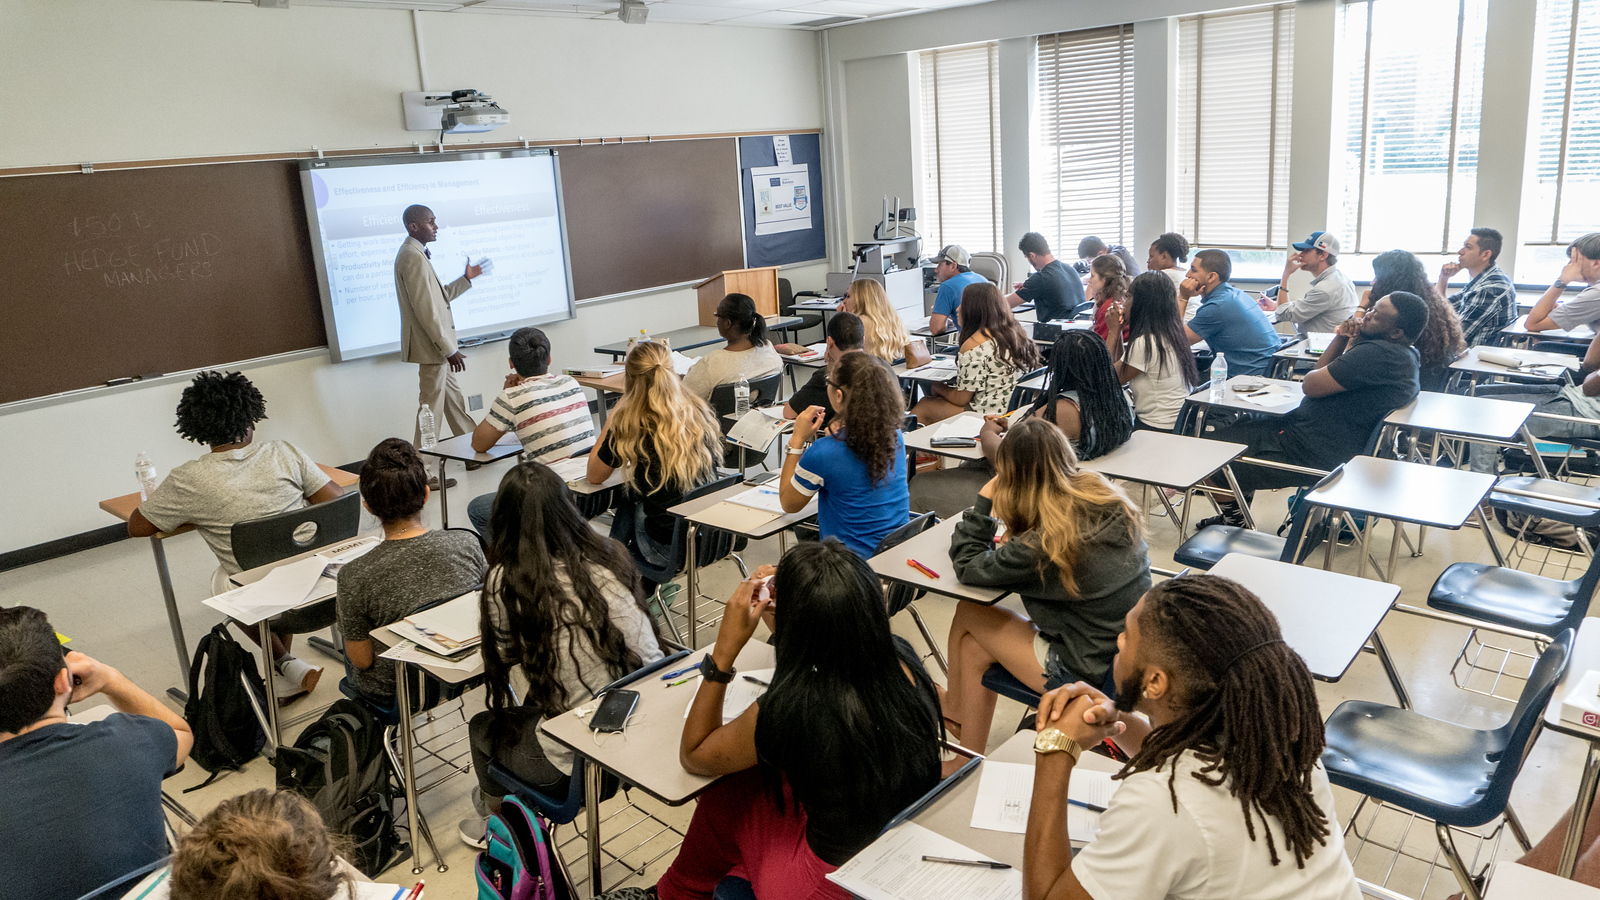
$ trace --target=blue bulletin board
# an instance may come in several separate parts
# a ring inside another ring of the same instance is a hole
[[[823,259],[826,253],[819,133],[739,138],[739,158],[744,226],[746,266],[753,267],[788,264]]]

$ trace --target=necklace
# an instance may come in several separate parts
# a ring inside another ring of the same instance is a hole
[[[416,524],[407,527],[398,531],[391,531],[385,528],[385,540],[398,539],[410,535],[412,532],[423,533],[427,531],[426,525]]]

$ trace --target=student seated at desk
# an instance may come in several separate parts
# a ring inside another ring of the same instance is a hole
[[[1131,279],[1120,260],[1113,255],[1103,255],[1094,258],[1091,264],[1087,287],[1088,299],[1095,303],[1091,328],[1103,341],[1108,335],[1106,317],[1107,308],[1115,303],[1125,303],[1128,298]]]
[[[177,432],[185,439],[210,446],[210,452],[175,468],[128,518],[128,534],[134,537],[146,537],[194,524],[221,564],[212,577],[212,594],[229,590],[228,576],[241,571],[231,548],[231,526],[340,497],[343,491],[305,453],[286,441],[254,441],[256,423],[267,418],[262,393],[241,373],[201,372],[183,392],[177,408]],[[290,698],[312,691],[323,671],[290,655],[292,634],[314,632],[333,624],[331,620],[290,612],[274,622],[273,649],[280,698]],[[257,628],[242,629],[252,641],[259,640]]]
[[[829,399],[828,379],[830,369],[846,354],[863,350],[864,328],[862,318],[847,312],[838,312],[829,319],[826,330],[825,366],[816,368],[812,376],[787,400],[782,411],[785,419],[794,419],[810,407],[816,406],[824,410],[823,425],[829,424],[834,417],[835,411]]]
[[[643,603],[649,592],[624,546],[595,532],[575,507],[565,483],[548,466],[530,461],[519,464],[504,477],[490,523],[490,570],[480,602],[487,709],[472,718],[469,729],[473,764],[481,791],[473,796],[479,813],[495,812],[508,789],[495,781],[487,766],[491,759],[552,796],[566,797],[574,762],[572,751],[537,734],[541,721],[586,702],[594,692],[620,677],[662,657],[655,625]],[[461,822],[462,839],[482,849],[486,820],[477,817]],[[510,687],[514,671],[527,681],[520,707]]]
[[[1106,321],[1111,337],[1108,348],[1120,383],[1127,385],[1133,397],[1137,418],[1136,427],[1166,431],[1173,429],[1188,393],[1201,382],[1193,354],[1185,338],[1183,321],[1175,287],[1163,272],[1146,272],[1133,280],[1128,306],[1114,305],[1107,311]],[[1126,324],[1126,341],[1123,336],[1124,320]]]
[[[909,643],[891,634],[880,582],[865,561],[836,541],[804,542],[788,551],[775,571],[765,565],[732,594],[683,729],[679,758],[689,773],[722,778],[700,796],[679,854],[655,888],[662,900],[708,900],[721,879],[738,869],[758,897],[845,900],[849,894],[824,877],[872,842],[890,819],[937,783],[940,776],[940,728],[934,687]],[[731,722],[723,725],[722,713],[727,684],[737,676],[733,662],[767,614],[777,657],[768,692]]]
[[[1248,445],[1246,456],[1327,471],[1331,471],[1364,451],[1374,430],[1390,412],[1411,402],[1418,395],[1418,355],[1413,344],[1425,328],[1429,309],[1420,296],[1397,290],[1381,300],[1359,322],[1353,318],[1340,325],[1332,342],[1302,383],[1305,400],[1285,416],[1249,420],[1208,432],[1206,437]],[[1320,476],[1238,463],[1231,468],[1248,504],[1257,490],[1314,484]],[[1197,528],[1220,524],[1244,527],[1244,518],[1236,503],[1218,499],[1221,514],[1201,520]],[[1217,474],[1210,483],[1227,488],[1225,479]]]
[[[1195,297],[1203,298],[1199,309],[1185,327],[1190,346],[1204,340],[1213,352],[1225,354],[1229,378],[1241,375],[1264,375],[1282,342],[1261,307],[1230,284],[1232,262],[1224,251],[1212,249],[1197,252],[1186,277],[1179,286],[1179,296],[1185,300]]]
[[[1591,330],[1600,331],[1600,231],[1581,236],[1568,247],[1569,262],[1562,270],[1558,278],[1541,297],[1527,316],[1526,327],[1528,331],[1572,330],[1581,326],[1588,326]],[[1570,284],[1581,284],[1586,286],[1575,298],[1557,305]]]
[[[1005,413],[1017,384],[1025,374],[1039,367],[1040,360],[1037,346],[1006,308],[997,288],[989,284],[977,284],[966,288],[957,316],[961,326],[956,378],[952,384],[930,384],[930,393],[911,409],[922,425],[939,422],[967,410],[988,414]]]
[[[162,780],[183,764],[193,743],[190,727],[183,719],[114,668],[75,651],[66,653],[43,611],[21,606],[0,610],[0,812],[0,897],[34,900],[73,900],[166,856],[168,848],[161,797]],[[73,723],[65,709],[102,693],[118,713],[88,724]]]
[[[969,269],[970,256],[961,246],[952,244],[944,247],[934,259],[935,275],[939,285],[928,326],[929,333],[936,335],[943,334],[954,325],[964,289],[969,285],[988,282],[985,277]]]
[[[1391,250],[1380,254],[1372,260],[1374,276],[1370,289],[1363,295],[1359,307],[1364,311],[1383,298],[1396,291],[1404,291],[1422,297],[1428,307],[1428,322],[1415,344],[1420,364],[1419,383],[1422,391],[1442,392],[1453,371],[1448,366],[1468,350],[1460,318],[1453,306],[1435,289],[1422,262],[1414,254],[1404,250]]]
[[[548,338],[539,328],[525,327],[513,333],[509,342],[509,361],[514,371],[506,376],[503,391],[495,398],[482,422],[477,425],[470,440],[475,451],[486,452],[509,431],[514,431],[523,446],[525,458],[547,463],[567,458],[589,449],[595,443],[595,428],[583,390],[572,377],[560,372],[550,373],[551,349]],[[468,517],[479,534],[484,533],[495,494],[491,493],[474,498],[468,506]]]
[[[618,467],[624,469],[623,496],[616,505],[610,535],[652,567],[668,567],[667,551],[678,519],[668,510],[682,502],[683,495],[711,479],[722,456],[723,439],[714,414],[705,401],[687,391],[674,370],[670,350],[663,344],[651,342],[637,345],[626,357],[624,392],[607,421],[596,449],[589,457],[586,479],[592,484],[602,484]]]
[[[1106,678],[1124,617],[1150,585],[1149,564],[1140,513],[1121,490],[1097,473],[1081,471],[1061,432],[1039,419],[1029,419],[1011,428],[996,457],[996,473],[955,528],[949,554],[961,583],[1005,588],[1021,594],[1028,616],[1020,616],[1003,607],[957,603],[948,644],[950,669],[942,712],[962,745],[981,753],[987,745],[996,696],[982,684],[983,673],[997,660],[1027,686],[1039,692],[1081,680],[1112,689]],[[1006,527],[1006,537],[996,546],[995,538],[1002,521]]]
[[[1478,386],[1474,395],[1505,401],[1533,403],[1537,406],[1533,412],[1600,420],[1600,363],[1600,339],[1590,343],[1577,372],[1572,374],[1575,384],[1491,384]],[[1560,441],[1571,439],[1600,440],[1600,425],[1536,417],[1529,417],[1526,422],[1528,430],[1536,437]],[[1473,472],[1498,474],[1500,448],[1473,442],[1469,451],[1470,467]]]
[[[457,529],[431,531],[423,522],[422,513],[429,495],[426,469],[418,452],[402,438],[388,438],[378,444],[367,457],[359,475],[363,506],[381,521],[384,540],[366,554],[346,564],[337,575],[337,615],[352,684],[381,707],[395,703],[394,664],[377,660],[371,632],[413,613],[423,604],[464,594],[482,584],[488,567],[480,542],[472,533]]]
[[[1345,850],[1329,780],[1319,760],[1326,740],[1311,675],[1301,657],[1285,643],[1275,617],[1253,594],[1226,578],[1202,575],[1177,578],[1153,587],[1128,614],[1113,666],[1116,698],[1080,682],[1045,694],[1038,709],[1035,774],[1025,840],[1024,894],[1033,900],[1119,900],[1123,898],[1227,897],[1242,900],[1360,900],[1361,894]],[[1123,780],[1100,817],[1098,835],[1074,857],[1068,835],[1068,786],[1080,754],[1110,737],[1134,755],[1119,775]]]
[[[701,357],[683,377],[683,387],[691,394],[709,402],[715,387],[736,382],[742,373],[750,381],[782,372],[782,360],[768,337],[765,319],[758,313],[753,299],[743,293],[730,293],[723,298],[716,310],[717,329],[727,344]]]
[[[1046,322],[1072,318],[1085,299],[1083,283],[1079,273],[1054,256],[1045,237],[1037,232],[1028,232],[1019,240],[1018,247],[1035,271],[1025,281],[1016,284],[1012,293],[1003,298],[1008,308],[1013,309],[1025,302],[1034,302],[1037,322]]]
[[[1187,275],[1188,267],[1182,264],[1187,262],[1190,249],[1189,243],[1183,235],[1169,232],[1161,235],[1151,244],[1148,251],[1146,269],[1150,272],[1160,272],[1168,277],[1176,289]],[[1182,320],[1186,322],[1193,318],[1201,303],[1201,298],[1197,296],[1188,300],[1183,310]]]
[[[900,315],[889,303],[883,287],[879,282],[869,279],[857,279],[851,283],[839,307],[839,312],[851,312],[861,318],[864,330],[863,346],[867,352],[892,365],[905,357],[906,346],[912,339]]]
[[[341,840],[330,833],[314,805],[293,791],[258,789],[223,800],[180,840],[172,856],[169,879],[171,900],[333,900],[346,898],[355,881],[356,871],[337,854]]]
[[[905,446],[901,429],[904,418],[902,393],[890,369],[878,358],[864,353],[848,353],[828,369],[827,390],[837,415],[833,429],[806,447],[822,427],[823,409],[812,405],[797,417],[788,442],[779,484],[780,501],[786,513],[800,512],[814,495],[819,498],[817,522],[821,539],[836,538],[866,559],[873,555],[880,540],[909,521]]]

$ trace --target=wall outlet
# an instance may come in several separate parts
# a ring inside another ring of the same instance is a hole
[[[469,411],[477,411],[483,408],[483,394],[474,394],[467,397],[469,407]]]

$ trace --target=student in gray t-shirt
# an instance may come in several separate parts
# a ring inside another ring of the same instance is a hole
[[[359,475],[364,505],[383,522],[384,541],[362,556],[346,564],[338,576],[337,613],[352,682],[362,693],[385,705],[393,701],[395,689],[393,664],[378,660],[372,634],[375,629],[399,620],[431,601],[456,597],[480,586],[488,566],[477,535],[463,530],[429,531],[420,518],[428,496],[426,469],[417,451],[406,441],[392,437],[379,443],[370,453]]]
[[[1581,326],[1588,326],[1591,330],[1600,331],[1600,232],[1583,235],[1568,247],[1569,262],[1562,270],[1558,278],[1536,303],[1527,317],[1526,329],[1533,332],[1556,330],[1570,331]],[[1587,285],[1576,297],[1564,303],[1557,304],[1569,285],[1579,283]]]

